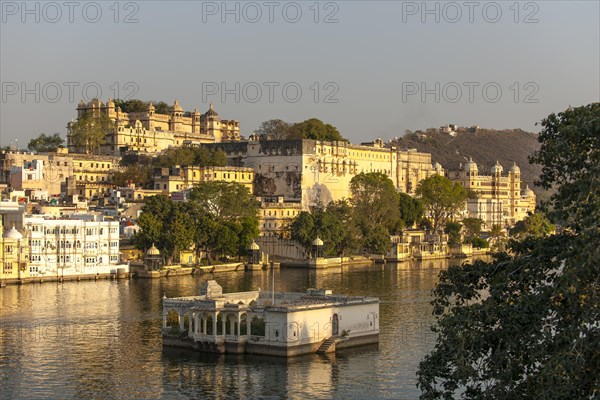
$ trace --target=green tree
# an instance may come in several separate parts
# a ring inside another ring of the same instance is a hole
[[[185,203],[180,203],[174,202],[167,220],[166,227],[166,242],[164,246],[165,255],[170,258],[180,262],[180,252],[183,250],[190,249],[193,242],[193,225],[189,223],[189,215],[188,211],[189,205]]]
[[[336,202],[332,202],[325,208],[321,206],[314,208],[312,213],[306,212],[301,212],[294,220],[291,225],[291,235],[292,239],[297,241],[307,249],[311,249],[313,241],[318,237],[324,241],[323,254],[327,256],[341,256],[349,254],[355,251],[359,246],[359,232],[354,223],[353,218],[354,213],[351,207],[345,200]]]
[[[315,218],[310,212],[306,211],[302,211],[296,216],[290,226],[291,232],[291,238],[296,241],[302,245],[307,249],[310,249],[312,242],[316,237],[317,235],[315,227]]]
[[[437,232],[445,226],[447,220],[463,209],[467,196],[465,189],[458,183],[453,183],[447,178],[436,174],[423,180],[417,185],[416,196],[421,199],[425,209],[431,218],[434,232]]]
[[[135,184],[136,186],[146,188],[152,188],[152,173],[151,169],[140,164],[133,164],[126,166],[123,170],[115,172],[113,175],[113,182],[116,186],[123,187],[127,186],[131,182]]]
[[[390,234],[401,231],[403,224],[400,218],[399,199],[393,183],[384,173],[362,173],[353,177],[350,182],[351,202],[354,209],[354,219],[363,239],[363,247],[372,253],[383,254],[382,249],[386,247],[382,244],[382,237],[386,236],[388,244],[390,240]],[[383,235],[384,229],[387,234]]]
[[[159,167],[171,167],[176,165],[199,166],[203,167],[208,166],[227,166],[227,159],[225,153],[220,149],[214,150],[203,147],[176,147],[164,150],[154,161],[154,166]]]
[[[151,102],[151,101],[145,101],[137,99],[121,100],[123,99],[114,99],[115,107],[120,107],[122,112],[129,113],[146,112]],[[163,101],[152,101],[155,108],[155,113],[160,114],[170,114],[172,111],[172,107]]]
[[[39,153],[42,152],[55,152],[58,148],[63,147],[64,139],[61,138],[59,133],[55,133],[52,135],[47,135],[43,133],[36,138],[31,139],[28,144],[28,149]]]
[[[351,179],[350,186],[351,198],[350,203],[354,207],[357,221],[359,226],[368,225],[382,225],[391,232],[395,232],[398,228],[400,221],[399,198],[393,183],[389,177],[382,173],[375,172],[371,173],[361,173],[355,176]]]
[[[424,209],[422,204],[419,199],[409,195],[405,193],[399,193],[399,202],[400,218],[403,222],[406,227],[411,227],[420,221],[423,217],[424,213]]]
[[[146,112],[150,103],[137,99],[130,99],[128,100],[114,99],[115,107],[120,107],[122,112],[129,113]]]
[[[461,242],[461,233],[462,225],[459,223],[450,221],[445,224],[444,231],[448,236],[448,240],[449,244],[453,245],[460,244]]]
[[[140,227],[140,231],[134,236],[134,242],[137,248],[143,251],[147,250],[153,243],[162,253],[167,251],[166,242],[168,242],[167,233],[168,231],[167,226],[174,206],[172,201],[167,196],[154,196],[147,199],[143,207],[137,222]]]
[[[366,232],[364,234],[364,248],[370,252],[368,253],[374,254],[385,255],[390,248],[391,244],[390,235],[386,228],[380,225],[374,225],[366,228]]]
[[[270,140],[299,139],[308,139],[328,141],[346,141],[339,132],[337,128],[330,124],[327,124],[316,118],[312,118],[301,122],[291,124],[279,119],[274,119],[262,122],[256,131],[262,138]]]
[[[76,151],[88,154],[98,154],[100,150],[100,146],[106,142],[106,136],[110,131],[114,129],[113,123],[109,117],[103,112],[96,113],[86,112],[74,123],[70,130],[71,143],[75,146]]]
[[[290,132],[291,125],[288,123],[279,119],[272,119],[261,123],[256,132],[264,138],[271,140],[278,140],[291,139],[291,130]]]
[[[354,254],[360,249],[360,231],[355,221],[354,211],[348,201],[344,200],[329,203],[326,210],[331,217],[332,222],[331,224],[333,228],[330,234],[335,247],[335,254],[339,256],[346,256],[350,254]]]
[[[175,165],[195,165],[196,158],[196,154],[193,148],[187,147],[174,147],[164,150],[155,160],[154,165],[157,167],[171,167]]]
[[[474,398],[504,398],[591,399],[600,396],[600,358],[597,353],[600,346],[600,300],[598,259],[600,255],[600,135],[600,103],[595,103],[551,115],[542,121],[542,131],[539,136],[541,148],[530,157],[531,161],[542,165],[541,187],[556,189],[548,204],[549,216],[560,218],[566,229],[562,233],[543,237],[527,236],[520,240],[510,242],[510,255],[502,252],[493,263],[479,261],[472,265],[452,266],[440,274],[440,280],[434,292],[434,314],[438,321],[434,329],[439,334],[434,350],[419,364],[418,381],[423,399]]]
[[[473,247],[476,248],[488,248],[489,246],[489,242],[484,239],[480,237],[475,237],[470,240],[470,241]]]
[[[196,216],[203,221],[205,226],[196,226],[200,231],[193,234],[197,245],[222,256],[242,254],[251,242],[258,234],[258,204],[247,188],[239,183],[214,182],[207,182],[195,186],[190,192],[189,199]],[[210,230],[206,230],[207,220]],[[235,236],[235,242],[231,241]]]
[[[528,236],[540,237],[549,235],[555,231],[555,226],[547,219],[543,213],[540,212],[528,215],[525,219],[517,222],[513,228],[511,228],[509,232],[511,236],[519,237]]]
[[[462,223],[465,229],[466,239],[469,243],[475,238],[480,236],[482,230],[483,220],[478,218],[473,218],[469,217],[462,220]]]
[[[320,120],[316,118],[312,118],[301,122],[293,124],[290,129],[288,135],[295,138],[299,138],[329,141],[347,141],[341,135],[337,128],[332,125],[324,123]]]

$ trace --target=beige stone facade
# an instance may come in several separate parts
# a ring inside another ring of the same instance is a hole
[[[72,160],[73,170],[73,174],[72,179],[67,182],[65,194],[70,195],[77,195],[86,199],[103,196],[108,193],[111,187],[113,187],[112,180],[113,175],[119,164],[119,157],[82,154],[69,154],[69,158]]]
[[[61,184],[65,182],[68,177],[72,176],[73,170],[72,159],[59,153],[37,154],[25,152],[18,152],[3,152],[0,156],[0,183],[8,184],[14,190],[21,190],[26,192],[39,191],[43,191],[47,192],[49,196],[58,196],[61,192]]]
[[[260,236],[275,236],[289,239],[289,232],[288,228],[291,223],[302,210],[302,204],[299,202],[284,201],[283,195],[273,198],[259,198],[260,203],[259,214],[259,226]]]
[[[88,199],[105,194],[112,185],[112,175],[118,167],[119,157],[70,153],[65,149],[61,149],[55,153],[44,153],[38,154],[23,152],[5,152],[0,155],[1,183],[8,183],[13,190],[23,190],[26,194],[35,191],[46,191],[49,197],[58,196],[62,194],[79,196]]]
[[[444,174],[440,165],[432,165],[430,153],[419,153],[415,150],[400,150],[394,147],[387,147],[379,140],[370,145],[357,145],[344,142],[333,142],[296,139],[298,140],[248,141],[236,143],[220,143],[206,146],[223,149],[230,163],[241,166],[253,168],[256,174],[254,193],[258,196],[283,196],[286,201],[301,201],[304,210],[319,203],[327,204],[332,201],[350,197],[349,187],[351,179],[359,173],[380,172],[388,175],[399,191],[413,194],[419,181],[436,173]]]
[[[516,222],[525,218],[528,212],[535,212],[536,194],[528,187],[521,189],[521,176],[520,169],[515,163],[509,170],[507,175],[503,176],[503,167],[498,162],[491,168],[491,175],[480,175],[477,164],[472,159],[457,171],[448,171],[448,178],[459,183],[467,190],[471,190],[477,193],[477,199],[469,200],[467,204],[467,213],[469,217],[478,218],[484,220],[484,230],[491,230],[492,225],[500,225],[504,227],[512,227]]]
[[[28,241],[25,235],[21,231],[16,229],[15,226],[9,227],[4,226],[2,216],[0,212],[0,282],[7,280],[17,281],[29,277],[29,250]]]
[[[176,99],[169,114],[158,114],[151,102],[146,111],[131,113],[122,112],[110,98],[105,104],[97,98],[88,103],[80,102],[77,108],[78,118],[87,112],[97,113],[101,112],[106,114],[114,124],[114,129],[106,134],[106,143],[100,147],[100,154],[109,155],[119,155],[127,151],[133,151],[147,153],[157,153],[170,147],[180,147],[184,145],[198,145],[202,143],[209,143],[240,140],[240,129],[239,122],[234,120],[222,120],[214,109],[212,104],[207,112],[202,114],[196,109],[191,112],[185,112]],[[78,151],[74,144],[69,131],[68,136],[68,143],[70,151]],[[70,131],[73,121],[66,127]]]
[[[233,167],[227,166],[223,167],[205,166],[207,167],[195,166],[175,166],[171,168],[156,168],[153,177],[155,190],[160,190],[165,194],[184,191],[191,188],[195,185],[207,182],[234,182],[244,185],[252,194],[253,188],[253,183],[255,174],[253,168]]]

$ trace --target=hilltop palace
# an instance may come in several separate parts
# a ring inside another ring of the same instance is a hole
[[[221,120],[212,104],[207,112],[202,114],[196,109],[191,112],[185,112],[176,99],[169,114],[156,114],[154,105],[150,103],[145,111],[126,113],[116,106],[114,101],[110,98],[105,104],[97,98],[86,104],[82,99],[77,108],[78,118],[88,112],[95,114],[101,112],[107,115],[114,125],[114,129],[106,134],[105,143],[100,149],[100,154],[118,156],[127,151],[156,153],[171,147],[179,147],[185,145],[199,145],[205,143],[240,140],[240,129],[239,122],[234,120]],[[69,132],[68,137],[68,143],[69,151],[74,152],[78,151],[71,136],[71,129],[74,123],[72,120],[67,126]]]

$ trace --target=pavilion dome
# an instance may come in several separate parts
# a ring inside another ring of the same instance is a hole
[[[517,174],[515,173],[520,173],[520,169],[517,165],[515,161],[509,170],[509,172],[513,173]]]
[[[465,171],[470,172],[478,172],[478,167],[476,163],[470,158],[468,162],[465,165]]]
[[[324,242],[318,237],[312,242],[313,246],[323,246],[324,244]]]
[[[491,172],[493,174],[500,174],[503,172],[503,168],[501,164],[500,164],[498,160],[495,165],[492,167]]]
[[[156,248],[154,244],[152,244],[152,246],[147,250],[146,255],[149,256],[158,256],[160,255],[160,251]]]
[[[23,236],[13,225],[12,229],[6,231],[3,236],[6,239],[13,239],[20,240],[24,237]]]
[[[218,117],[218,113],[214,110],[214,106],[212,102],[209,107],[209,109],[204,115],[208,117]]]
[[[522,191],[522,195],[525,197],[534,197],[535,195],[535,193],[530,189],[528,185],[527,185],[525,189]]]
[[[254,241],[249,245],[248,250],[251,250],[256,251],[260,250],[260,248],[256,242]]]
[[[177,99],[176,99],[173,106],[173,111],[176,112],[183,112],[183,108],[182,107],[178,101]]]

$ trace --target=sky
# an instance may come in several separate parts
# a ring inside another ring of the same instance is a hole
[[[336,126],[344,136],[354,142],[402,136],[405,131],[452,124],[500,129],[519,128],[537,133],[537,123],[552,112],[600,101],[600,1],[456,1],[259,1],[255,2],[167,1],[26,2],[0,0],[0,146],[15,145],[23,149],[31,138],[41,133],[66,135],[66,123],[76,116],[75,109],[81,99],[135,98],[173,103],[176,98],[187,112],[197,108],[204,113],[212,101],[221,118],[240,120],[242,136],[251,135],[263,121],[277,118],[294,123],[314,117]]]

